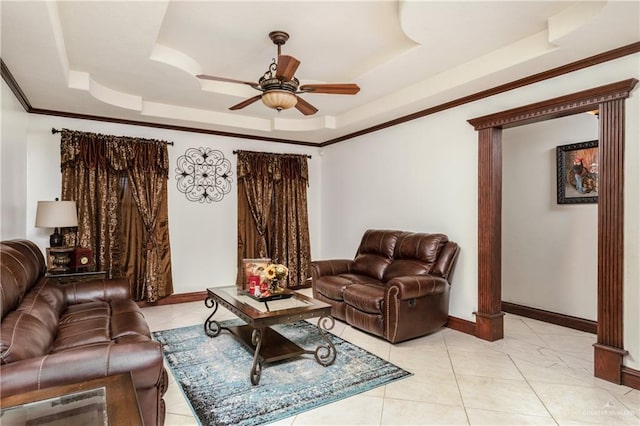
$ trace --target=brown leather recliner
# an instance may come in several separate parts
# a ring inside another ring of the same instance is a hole
[[[131,298],[127,279],[101,279],[79,283],[61,284],[44,276],[45,268],[44,258],[39,248],[32,242],[25,240],[12,240],[0,242],[0,318],[0,392],[3,397],[43,388],[79,382],[114,374],[131,372],[144,423],[148,425],[160,425],[164,424],[165,406],[162,397],[168,387],[167,375],[163,365],[161,345],[150,338],[150,330],[137,304]]]
[[[414,233],[392,230],[367,230],[364,234],[354,260],[343,259],[312,261],[312,285],[314,298],[332,304],[332,316],[358,328],[395,343],[432,333],[447,324],[448,318],[450,279],[459,251],[459,246],[443,234]]]

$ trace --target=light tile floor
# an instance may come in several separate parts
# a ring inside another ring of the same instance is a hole
[[[337,321],[333,333],[413,373],[412,377],[279,421],[278,425],[566,425],[640,425],[640,391],[610,383],[593,377],[593,347],[595,335],[508,314],[505,318],[505,339],[492,343],[446,328],[429,336],[394,345]],[[201,301],[174,305],[144,308],[143,312],[153,331],[203,323],[210,312]],[[167,407],[166,426],[198,424],[175,381],[170,376],[170,385],[165,398]],[[232,319],[234,315],[221,308],[216,314],[216,319]],[[304,293],[310,295],[308,288]]]

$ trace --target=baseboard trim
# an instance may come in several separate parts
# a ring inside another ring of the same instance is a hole
[[[207,291],[199,291],[199,292],[195,292],[175,294],[166,297],[154,302],[140,301],[136,302],[140,308],[144,307],[159,306],[175,304],[192,302],[197,301],[204,301],[207,296]]]
[[[448,328],[474,336],[476,335],[476,323],[456,317],[448,316],[448,322],[444,325]]]
[[[508,302],[502,301],[502,311],[508,313],[534,319],[590,333],[597,334],[597,322],[576,317],[521,305]]]
[[[636,370],[625,366],[623,366],[621,370],[622,370],[622,384],[629,387],[633,388],[640,391],[640,370]]]

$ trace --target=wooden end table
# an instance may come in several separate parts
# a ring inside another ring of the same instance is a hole
[[[105,279],[107,274],[106,271],[73,271],[69,272],[60,273],[50,272],[46,272],[44,277],[55,279],[60,283],[63,284],[74,282],[83,282],[95,279]]]
[[[97,424],[143,426],[143,423],[137,396],[130,373],[124,373],[90,380],[80,383],[57,386],[4,397],[0,401],[0,411],[3,423],[12,424],[49,424],[54,421],[58,424],[64,424],[72,420],[77,424]]]
[[[328,366],[334,362],[337,354],[336,349],[326,332],[332,329],[335,323],[331,313],[331,305],[289,290],[284,290],[292,294],[290,298],[263,302],[255,300],[241,290],[235,287],[208,288],[205,305],[213,310],[204,324],[204,331],[211,337],[217,337],[222,330],[227,330],[253,353],[253,361],[250,371],[251,384],[257,385],[260,380],[263,364],[299,356],[303,354],[313,354],[319,365]],[[272,325],[285,324],[319,316],[317,324],[318,331],[325,343],[312,350],[307,350],[299,346],[271,328]],[[221,326],[219,322],[212,319],[220,304],[248,324],[237,326]]]

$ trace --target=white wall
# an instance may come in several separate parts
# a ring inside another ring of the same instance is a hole
[[[640,370],[640,169],[640,88],[636,87],[630,98],[625,103],[625,169],[624,244],[624,286],[623,290],[624,310],[623,330],[624,334],[624,347],[630,352],[624,361],[624,365]],[[640,72],[640,58],[636,61],[637,79]]]
[[[169,146],[170,170],[168,185],[168,195],[170,238],[172,254],[172,268],[175,294],[201,291],[208,287],[234,284],[236,276],[237,225],[237,193],[236,156],[231,152],[238,149],[262,151],[312,154],[313,158],[309,162],[310,183],[308,189],[308,204],[312,255],[320,251],[318,242],[320,215],[320,159],[317,148],[260,142],[249,140],[125,125],[31,114],[29,118],[28,141],[29,166],[27,192],[27,217],[26,236],[34,241],[43,249],[48,246],[48,237],[52,230],[33,228],[37,201],[59,197],[61,181],[60,164],[60,134],[51,135],[51,127],[118,135],[162,139],[175,142],[175,146]],[[208,204],[188,201],[183,193],[179,192],[176,185],[176,160],[189,148],[209,147],[220,150],[232,163],[232,190],[220,202]]]
[[[477,306],[477,134],[466,120],[630,78],[640,78],[640,55],[636,54],[488,98],[323,148],[322,193],[321,258],[352,258],[364,229],[371,227],[390,228],[429,232],[438,231],[446,233],[461,245],[461,254],[453,278],[449,315],[475,322],[473,312]],[[640,161],[637,144],[640,137],[638,127],[638,92],[638,87],[627,101],[626,124],[627,155],[625,197],[625,259],[625,347],[631,354],[625,358],[625,365],[637,369],[640,365],[640,335],[638,329],[640,301],[638,295],[640,276],[637,264],[640,242],[638,213],[640,201],[638,169]],[[514,258],[514,262],[527,262],[527,258]],[[581,259],[566,260],[577,263]]]
[[[364,230],[371,228],[394,229],[421,232],[443,232],[460,245],[461,250],[454,275],[450,302],[452,315],[472,321],[477,299],[475,291],[468,291],[477,281],[476,247],[477,233],[477,145],[475,130],[465,122],[467,118],[460,109],[455,109],[326,147],[323,152],[322,193],[323,210],[321,231],[322,235],[322,258],[353,258]]]
[[[593,115],[585,113],[510,129],[503,132],[502,300],[509,302],[597,321],[597,237],[598,233],[597,204],[557,204],[556,192],[556,146],[589,141],[598,140],[598,119]]]
[[[3,79],[2,81],[1,96],[0,171],[0,240],[25,237],[26,185],[27,177],[27,151],[26,134],[28,115]]]

